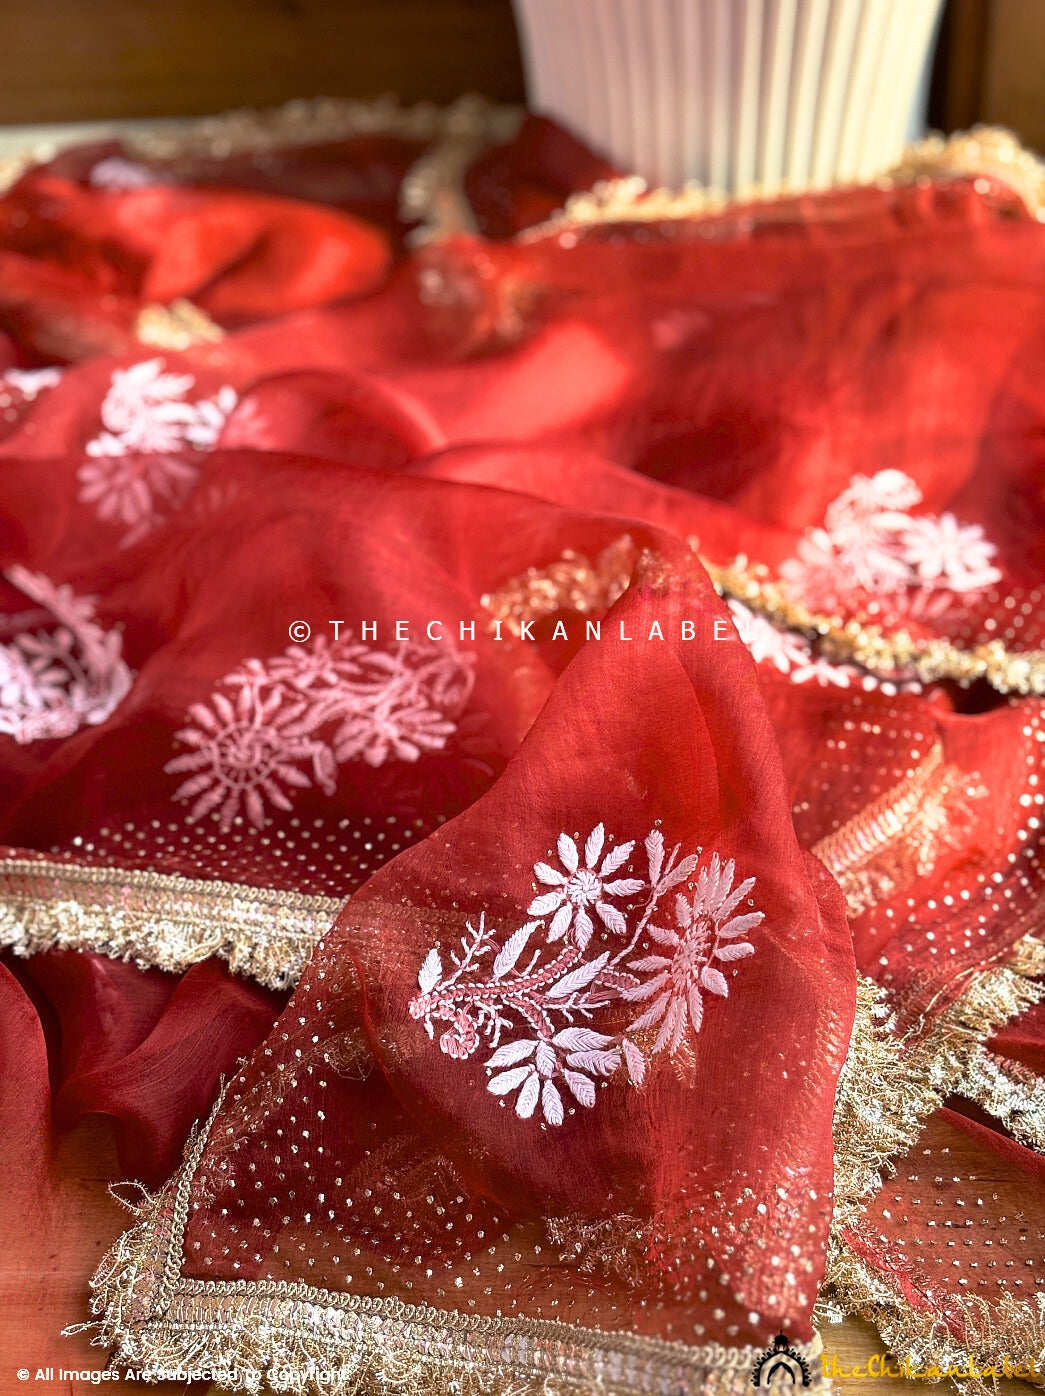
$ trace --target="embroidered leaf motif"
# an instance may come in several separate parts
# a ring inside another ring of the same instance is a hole
[[[701,984],[710,991],[723,997],[728,996],[728,984],[719,970],[706,966],[701,970]]]
[[[587,839],[585,846],[585,864],[589,869],[594,868],[601,854],[604,843],[605,835],[604,827],[601,823],[592,830]],[[576,871],[576,865],[570,871]]]
[[[437,949],[433,948],[426,957],[418,974],[418,985],[423,995],[430,992],[442,976],[443,971],[441,959]]]
[[[645,840],[645,847],[647,855],[650,881],[653,886],[657,885],[663,864],[664,856],[664,842],[663,835],[659,829],[653,829]]]
[[[488,1084],[488,1089],[493,1093],[498,1095],[505,1094],[513,1090],[524,1081],[533,1077],[532,1067],[526,1066],[510,1070],[491,1078]]]
[[[557,1033],[553,1039],[554,1044],[568,1052],[579,1052],[600,1050],[609,1046],[615,1040],[611,1037],[586,1028],[568,1028]]]
[[[579,1103],[587,1108],[593,1107],[595,1103],[595,1087],[589,1078],[571,1070],[566,1070],[563,1075],[571,1092]]]
[[[714,951],[715,956],[724,961],[733,961],[746,957],[755,953],[754,946],[746,942],[738,942],[731,945],[721,946]]]
[[[538,922],[531,922],[524,925],[511,936],[494,960],[493,969],[493,977],[498,980],[515,967]]]
[[[583,964],[556,982],[548,991],[549,997],[556,998],[562,998],[583,988],[590,984],[609,959],[609,952],[604,952],[598,959],[588,964]]]
[[[497,1049],[485,1064],[490,1068],[508,1066],[532,1056],[537,1046],[537,1042],[524,1040],[506,1044]]]
[[[563,1106],[561,1097],[554,1083],[550,1080],[545,1080],[542,1089],[542,1109],[547,1122],[554,1125],[561,1125],[563,1120]]]
[[[517,1099],[515,1109],[520,1118],[529,1119],[532,1115],[537,1103],[540,1089],[538,1076],[531,1071]]]
[[[635,1085],[641,1085],[645,1078],[646,1070],[645,1058],[639,1048],[629,1038],[624,1037],[621,1044],[622,1051],[630,1081]]]

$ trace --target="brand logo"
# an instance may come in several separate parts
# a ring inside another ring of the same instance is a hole
[[[772,1383],[779,1387],[789,1381],[793,1387],[809,1387],[811,1383],[810,1369],[805,1359],[795,1347],[791,1346],[786,1335],[780,1332],[774,1339],[772,1345],[761,1354],[752,1371],[752,1385],[759,1389],[768,1389]]]

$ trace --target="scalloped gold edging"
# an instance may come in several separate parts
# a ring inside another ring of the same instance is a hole
[[[205,1128],[189,1142],[182,1170],[164,1192],[141,1207],[137,1224],[119,1239],[92,1280],[92,1312],[98,1316],[93,1342],[115,1348],[116,1361],[139,1368],[146,1379],[177,1369],[207,1370],[225,1385],[256,1390],[267,1373],[272,1389],[304,1396],[373,1396],[393,1390],[409,1396],[443,1396],[449,1389],[463,1396],[627,1396],[654,1392],[664,1396],[740,1396],[749,1389],[758,1349],[707,1344],[700,1347],[534,1319],[480,1316],[388,1299],[332,1292],[297,1282],[188,1280],[181,1276],[184,1234],[190,1211],[193,1179],[221,1104],[220,1098]],[[808,1359],[818,1356],[822,1344],[817,1340],[800,1350]],[[831,1390],[812,1363],[813,1389]]]
[[[949,1095],[975,1089],[985,1042],[996,1029],[1045,997],[1045,942],[1027,935],[1013,949],[1010,961],[981,973],[920,1039],[901,1040],[889,1012],[887,994],[868,979],[860,979],[853,1036],[840,1078],[835,1111],[835,1205],[825,1278],[816,1310],[818,1323],[834,1323],[851,1314],[871,1320],[894,1351],[908,1354],[916,1365],[957,1366],[1001,1364],[1005,1356],[1022,1366],[1045,1357],[1045,1295],[1035,1304],[1006,1296],[994,1313],[976,1296],[947,1295],[946,1314],[938,1309],[916,1310],[905,1296],[856,1254],[851,1243],[870,1199],[878,1192],[891,1159],[908,1154],[929,1119]],[[962,1332],[960,1341],[945,1325],[948,1321]],[[966,1389],[987,1391],[971,1382]]]
[[[983,679],[998,692],[1045,695],[1045,651],[1010,651],[997,639],[964,649],[943,638],[917,639],[904,629],[888,632],[875,625],[856,620],[847,621],[811,610],[795,599],[761,567],[720,566],[700,558],[720,594],[736,599],[780,628],[796,630],[817,643],[824,654],[833,661],[857,664],[869,673],[888,679],[912,676],[924,684],[950,679],[964,688]]]
[[[705,218],[744,205],[769,205],[802,195],[873,186],[888,188],[925,180],[939,181],[980,176],[997,178],[1017,193],[1035,219],[1045,220],[1045,163],[1006,128],[982,125],[946,137],[935,133],[911,145],[898,164],[875,179],[842,181],[823,187],[799,186],[768,191],[754,187],[737,196],[692,181],[680,189],[650,188],[644,178],[634,174],[600,182],[569,197],[563,207],[542,223],[517,234],[518,242],[529,242],[602,225],[649,223]]]
[[[140,871],[78,865],[40,859],[14,858],[0,861],[0,943],[22,957],[58,948],[89,951],[136,963],[140,967],[179,972],[214,955],[225,960],[231,969],[275,990],[294,985],[316,944],[343,904],[343,899]]]

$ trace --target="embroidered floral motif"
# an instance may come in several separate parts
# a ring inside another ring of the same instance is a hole
[[[651,1058],[662,1051],[674,1057],[688,1037],[700,1031],[704,1014],[702,991],[728,997],[728,982],[719,967],[754,953],[754,946],[739,938],[764,920],[762,911],[738,911],[744,900],[751,906],[752,877],[733,887],[735,866],[714,853],[699,871],[700,852],[679,859],[680,844],[667,855],[663,835],[655,828],[645,840],[647,878],[613,876],[627,867],[635,842],[614,843],[600,823],[581,842],[563,832],[556,843],[560,870],[541,860],[533,866],[536,882],[553,890],[539,893],[527,908],[532,918],[505,938],[480,914],[445,963],[439,946],[431,948],[418,973],[418,990],[407,1010],[433,1040],[439,1024],[439,1050],[456,1059],[469,1058],[484,1045],[493,1051],[485,1061],[490,1093],[513,1098],[516,1114],[529,1120],[538,1110],[547,1124],[561,1125],[572,1102],[589,1109],[595,1104],[597,1083],[624,1068],[631,1084],[642,1084]],[[658,904],[673,888],[685,888],[676,894],[673,928],[652,923]],[[621,1029],[618,1025],[629,1004],[641,1004],[654,1000]],[[605,950],[591,944],[597,928]]]
[[[720,969],[711,961],[732,962],[753,954],[755,946],[738,938],[762,922],[763,912],[733,915],[754,886],[753,877],[732,888],[735,867],[732,859],[723,864],[717,853],[712,855],[710,866],[699,871],[692,897],[676,896],[675,928],[648,925],[649,936],[670,955],[655,954],[632,963],[631,969],[654,975],[636,989],[625,991],[624,997],[635,1002],[656,998],[649,1008],[629,1026],[630,1033],[661,1025],[651,1052],[677,1051],[688,1026],[698,1032],[704,1017],[702,990],[727,998],[728,984]]]
[[[999,581],[1002,573],[990,562],[996,551],[977,524],[960,524],[951,513],[912,515],[910,511],[923,500],[916,482],[899,470],[889,469],[870,477],[855,475],[846,490],[827,508],[823,527],[808,530],[797,546],[797,556],[781,564],[780,575],[793,591],[814,607],[835,608],[853,589],[879,596],[891,596],[919,590],[966,596]]]
[[[68,585],[55,586],[49,579],[17,565],[4,573],[5,579],[49,612],[55,627],[17,634],[10,643],[0,645],[0,732],[13,737],[19,744],[68,736],[83,726],[104,723],[129,690],[133,675],[121,657],[122,639],[118,632],[106,632],[94,622],[94,599],[76,596]]]
[[[9,368],[0,375],[0,381],[4,388],[14,389],[27,402],[33,402],[41,393],[54,387],[61,381],[62,370],[56,367],[34,369],[25,369]]]
[[[124,544],[134,542],[161,522],[164,510],[180,507],[199,477],[197,468],[177,454],[214,448],[227,418],[238,402],[236,391],[226,384],[212,397],[189,401],[188,395],[196,383],[193,375],[163,372],[164,360],[157,357],[113,372],[111,384],[101,406],[102,431],[84,446],[89,458],[78,470],[81,502],[93,504],[100,518],[129,527]]]
[[[474,657],[447,648],[402,642],[392,651],[375,650],[346,636],[332,642],[322,637],[268,661],[250,659],[224,678],[208,704],[193,704],[187,716],[194,724],[176,733],[177,740],[191,749],[167,763],[165,771],[187,776],[171,798],[192,803],[190,822],[213,814],[225,833],[242,813],[255,828],[265,827],[266,804],[290,811],[293,791],[317,786],[326,796],[335,793],[338,765],[357,759],[377,768],[388,760],[415,761],[423,754],[444,749],[470,696],[474,681]]]

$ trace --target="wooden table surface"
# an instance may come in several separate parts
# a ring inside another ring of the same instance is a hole
[[[148,1392],[155,1396],[223,1396],[219,1387],[180,1383],[141,1384],[123,1379],[92,1383],[89,1376],[57,1379],[59,1370],[89,1372],[106,1368],[107,1352],[91,1345],[89,1333],[60,1337],[60,1329],[88,1318],[88,1281],[99,1260],[119,1233],[131,1224],[131,1216],[108,1193],[108,1181],[119,1173],[111,1133],[106,1123],[94,1118],[62,1138],[56,1159],[57,1197],[51,1220],[40,1219],[20,1265],[5,1248],[0,1254],[0,1392],[5,1396],[23,1389],[37,1396],[83,1396],[92,1391]],[[884,1351],[881,1340],[871,1324],[849,1319],[822,1331],[825,1354],[837,1356],[841,1368],[865,1366],[869,1358]],[[881,1396],[927,1389],[926,1383],[886,1378],[852,1378],[835,1383],[840,1396]],[[997,1396],[1027,1396],[1035,1389],[1019,1381],[1001,1381]],[[36,1371],[53,1367],[55,1380],[35,1380]],[[31,1379],[23,1384],[16,1376],[19,1368],[30,1369]],[[936,1389],[954,1391],[950,1385]]]

